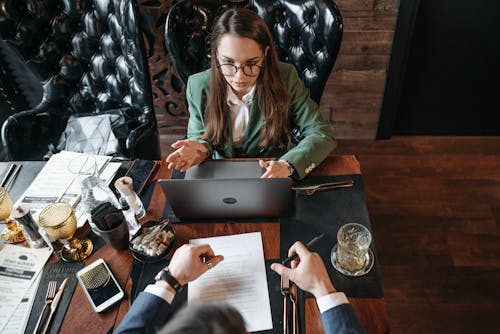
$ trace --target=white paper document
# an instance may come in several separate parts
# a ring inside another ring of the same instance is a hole
[[[0,252],[0,332],[2,332],[5,326],[28,291],[41,271],[51,254],[51,250],[48,248],[35,249],[7,244]]]
[[[36,294],[42,275],[43,274],[39,273],[34,283],[30,287],[13,313],[5,327],[2,330],[2,334],[22,334],[25,332],[29,319],[32,307],[33,306]]]
[[[217,255],[223,255],[225,260],[188,285],[188,304],[197,301],[208,301],[219,300],[227,302],[237,309],[242,315],[245,321],[247,331],[251,332],[271,329],[273,328],[264,257],[261,232],[190,240],[190,244],[209,244]]]
[[[82,227],[86,220],[83,214],[82,205],[78,206],[81,196],[81,181],[89,175],[79,175],[78,170],[86,167],[90,162],[87,154],[66,151],[62,151],[53,155],[45,165],[32,183],[15,204],[28,204],[34,219],[38,221],[38,217],[41,211],[48,205],[57,201],[66,202],[73,206],[78,222],[78,227]],[[95,161],[97,172],[100,178],[106,177],[105,181],[110,182],[121,164],[110,164],[111,157],[95,155]]]

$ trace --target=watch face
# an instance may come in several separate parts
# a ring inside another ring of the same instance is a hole
[[[166,272],[162,269],[160,272],[159,271],[155,277],[155,281],[161,280],[163,279],[164,281],[164,277],[161,276],[165,276],[162,274]]]

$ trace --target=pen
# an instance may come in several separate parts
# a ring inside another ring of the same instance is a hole
[[[306,244],[306,247],[309,249],[317,243],[320,239],[324,237],[325,233],[321,233],[321,234],[315,237]],[[295,253],[288,257],[284,260],[282,262],[283,265],[287,265],[292,261],[298,257],[297,253]]]
[[[14,170],[15,170],[16,166],[16,164],[11,164],[9,167],[8,171],[5,174],[5,175],[0,184],[1,187],[5,188],[6,184],[10,179]]]
[[[21,171],[22,166],[21,164],[17,164],[10,178],[7,182],[5,186],[5,189],[7,189],[14,181],[19,173],[20,169]]]

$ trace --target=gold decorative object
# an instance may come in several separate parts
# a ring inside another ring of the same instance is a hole
[[[64,247],[55,248],[59,252],[62,259],[68,262],[76,262],[81,261],[88,257],[92,253],[93,247],[92,242],[86,238],[81,240],[72,236],[75,234],[77,227],[77,220],[73,210],[69,204],[60,202],[49,205],[42,210],[39,217],[39,222],[49,237],[53,240],[60,240]]]
[[[13,205],[11,198],[3,187],[0,187],[0,221],[4,221],[6,225],[6,230],[5,228],[1,235],[2,240],[6,243],[20,243],[26,240],[22,232],[21,228],[15,220],[12,220],[10,216]]]

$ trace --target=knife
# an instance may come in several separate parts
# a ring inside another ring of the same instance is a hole
[[[289,296],[292,303],[292,313],[293,317],[292,326],[292,334],[299,334],[298,303],[298,289],[296,284],[292,282],[291,281],[290,292]]]
[[[14,163],[10,165],[8,170],[5,174],[4,177],[0,183],[0,186],[4,188],[5,188],[5,186],[10,179],[12,175],[12,174],[16,168],[16,163],[15,165]]]
[[[17,164],[9,179],[6,183],[4,187],[4,189],[8,189],[9,187],[10,186],[14,184],[14,182],[22,167],[22,164]]]
[[[42,333],[42,334],[46,334],[49,327],[52,319],[56,311],[61,298],[65,287],[69,278],[67,277],[66,277],[61,284],[51,304],[51,309],[49,317]]]

